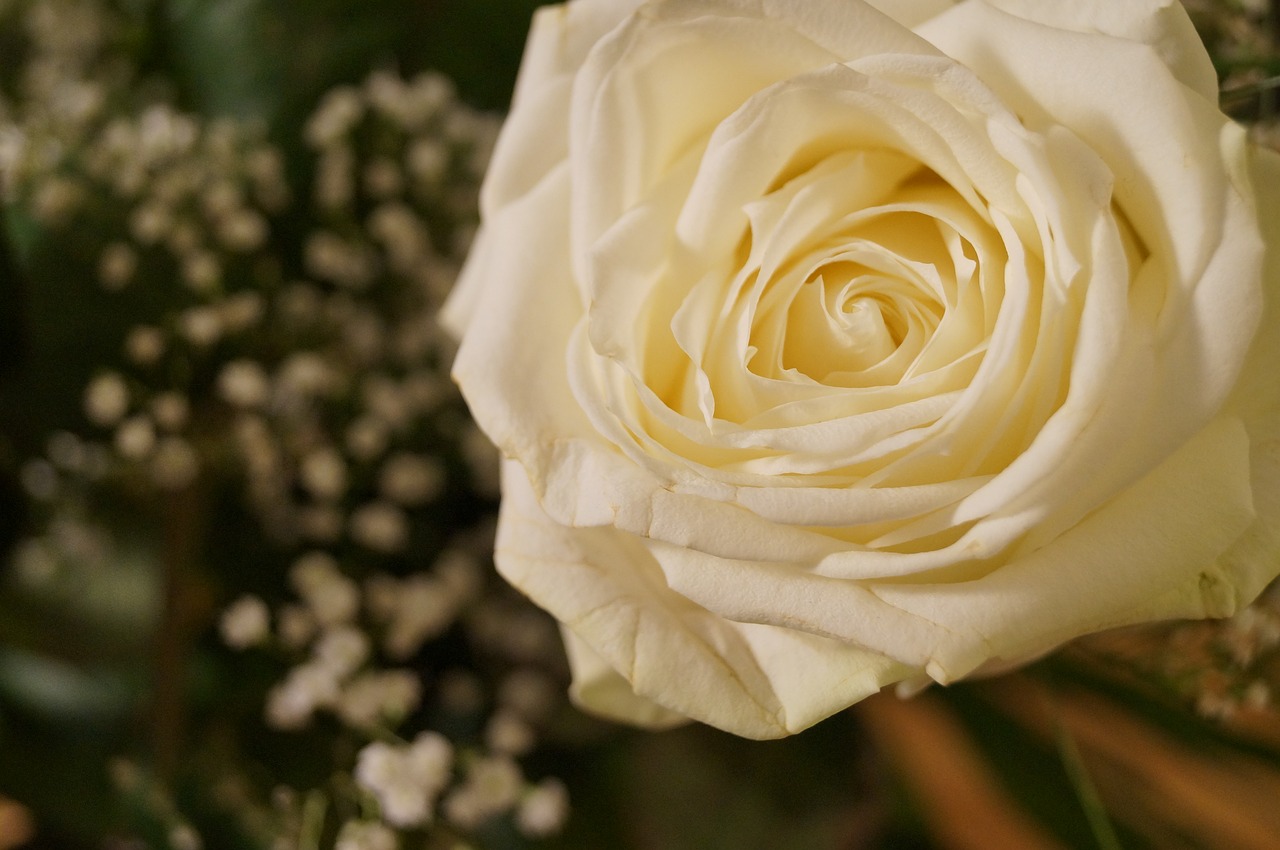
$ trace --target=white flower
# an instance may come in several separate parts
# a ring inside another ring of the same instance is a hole
[[[428,575],[415,575],[401,581],[396,586],[397,594],[384,637],[384,650],[393,658],[407,658],[417,652],[425,641],[442,633],[451,625],[457,615],[458,599],[444,583]]]
[[[262,215],[250,209],[239,209],[221,219],[217,226],[217,235],[220,242],[230,250],[242,253],[258,249],[264,245],[269,234],[268,223]]]
[[[516,812],[516,824],[522,834],[532,838],[538,838],[553,835],[560,831],[568,815],[569,802],[567,788],[557,779],[546,779],[539,783],[525,795],[520,802]]]
[[[372,821],[347,821],[339,831],[335,841],[334,850],[396,850],[399,846],[399,840],[395,832],[383,824]]]
[[[304,136],[308,144],[317,149],[331,146],[347,134],[362,117],[364,110],[364,104],[358,90],[343,85],[327,92],[304,128]]]
[[[333,704],[339,694],[339,683],[332,669],[313,663],[308,663],[292,668],[284,680],[268,692],[265,713],[266,721],[273,727],[285,730],[295,730],[304,727],[317,709],[327,707]]]
[[[349,623],[359,610],[360,596],[358,586],[341,572],[335,559],[326,552],[314,551],[300,557],[290,570],[290,581],[318,623],[326,628]]]
[[[155,445],[156,438],[154,426],[147,416],[139,414],[122,421],[115,431],[113,444],[117,452],[123,457],[130,460],[141,460],[150,455]]]
[[[221,280],[222,274],[221,265],[215,255],[210,252],[197,250],[184,257],[181,264],[181,274],[185,283],[194,291],[205,293],[215,290]]]
[[[322,356],[314,352],[302,351],[290,354],[281,365],[277,374],[276,381],[283,393],[290,396],[305,397],[319,396],[329,391],[336,381],[335,373]]]
[[[189,418],[190,406],[186,396],[178,392],[170,391],[157,394],[151,399],[150,406],[151,414],[158,425],[166,430],[173,431],[179,430],[185,426]]]
[[[375,501],[362,506],[353,511],[350,520],[350,534],[355,541],[372,550],[383,553],[393,553],[402,550],[407,542],[409,531],[408,521],[403,511],[389,502]]]
[[[109,426],[118,422],[128,410],[130,399],[129,390],[123,378],[116,372],[105,372],[95,377],[86,388],[84,399],[85,415],[95,424],[102,426]]]
[[[347,451],[356,459],[366,461],[372,460],[386,450],[390,439],[389,430],[384,421],[376,416],[366,415],[358,418],[349,425],[344,435]]]
[[[187,309],[179,316],[179,329],[185,338],[196,346],[205,347],[213,344],[221,337],[224,330],[223,322],[215,308],[201,306]]]
[[[129,331],[125,341],[125,350],[130,360],[140,365],[150,365],[154,363],[163,355],[165,347],[164,333],[160,329],[150,326],[140,325],[134,327]]]
[[[331,448],[326,447],[311,451],[303,458],[299,468],[300,479],[304,487],[315,497],[328,500],[336,500],[344,494],[347,488],[347,466],[340,454]]]
[[[396,503],[410,506],[422,504],[439,494],[444,484],[444,470],[440,461],[434,457],[407,453],[398,453],[386,458],[379,472],[379,489],[384,498]]]
[[[225,643],[235,649],[243,649],[262,643],[270,634],[270,612],[265,602],[259,597],[252,595],[243,595],[225,609],[219,620],[219,629]]]
[[[750,737],[794,733],[894,682],[916,687],[1022,663],[1086,632],[1155,619],[1230,615],[1277,575],[1280,418],[1280,161],[1217,110],[1217,76],[1184,10],[1171,0],[1076,4],[1010,0],[809,0],[799,3],[577,1],[538,12],[511,112],[482,192],[483,226],[445,316],[462,337],[453,372],[477,420],[505,455],[498,569],[564,624],[578,701],[607,715],[660,726],[689,716]]]
[[[449,820],[465,828],[472,829],[491,817],[508,810],[515,804],[523,787],[523,777],[517,765],[508,757],[499,755],[475,760],[468,768],[465,782],[445,799],[444,810]]]
[[[269,395],[270,386],[266,373],[258,362],[246,359],[238,359],[227,364],[218,375],[218,390],[222,398],[234,406],[245,408],[257,407],[265,403]]]
[[[147,203],[136,208],[130,217],[129,222],[130,232],[137,241],[144,245],[153,245],[161,241],[170,231],[174,223],[172,210],[164,205],[156,203]]]
[[[350,626],[338,626],[323,633],[317,641],[313,649],[313,663],[331,673],[336,680],[343,681],[367,660],[371,648],[368,636],[360,630]]]
[[[363,748],[358,755],[355,776],[357,783],[377,799],[384,821],[396,827],[413,827],[431,822],[436,797],[447,784],[452,773],[453,749],[447,739],[437,733],[428,731],[419,734],[408,747],[397,747],[381,742],[372,743]]]
[[[492,715],[485,729],[485,741],[488,747],[496,753],[518,756],[526,754],[534,747],[536,740],[533,730],[527,722],[513,712],[500,710]]]
[[[393,726],[418,706],[421,698],[421,683],[417,675],[408,670],[378,670],[361,673],[345,684],[333,709],[346,724],[355,728],[366,728],[375,726],[386,719]]]
[[[426,185],[435,185],[443,179],[448,163],[448,150],[441,141],[433,137],[427,137],[415,141],[409,149],[407,156],[407,165],[410,172],[417,180]]]

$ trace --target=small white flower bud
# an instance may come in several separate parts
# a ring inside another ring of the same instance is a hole
[[[118,422],[128,410],[130,399],[129,390],[124,380],[117,372],[106,372],[95,377],[87,386],[84,397],[84,407],[86,416],[95,424],[101,426],[109,426]]]
[[[251,595],[243,595],[225,609],[219,621],[219,630],[224,642],[233,649],[243,649],[262,643],[269,635],[270,613],[266,604],[261,598]]]

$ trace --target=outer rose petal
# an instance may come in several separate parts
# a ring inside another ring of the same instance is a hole
[[[527,193],[568,154],[568,126],[567,117],[573,81],[589,50],[638,6],[641,0],[581,0],[572,4],[542,7],[535,13],[507,121],[498,143],[481,192],[481,212],[486,222]],[[470,259],[441,315],[442,322],[456,336],[461,336],[483,292],[485,258],[494,251],[488,226],[482,227]]]
[[[652,703],[746,737],[774,738],[792,734],[910,674],[910,669],[858,647],[788,629],[731,622],[703,609],[667,587],[656,563],[636,537],[608,528],[571,528],[555,522],[543,513],[520,465],[509,461],[503,465],[503,498],[495,557],[500,573],[579,636],[592,652],[574,648],[575,696],[584,706],[606,715],[645,725],[668,725],[669,714],[655,709]],[[600,659],[624,678],[642,699],[630,699],[621,683],[602,669]]]

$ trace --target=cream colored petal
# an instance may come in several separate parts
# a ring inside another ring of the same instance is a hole
[[[518,202],[509,205],[488,223],[481,248],[486,252],[476,260],[479,307],[472,314],[453,366],[453,374],[480,427],[506,454],[520,457],[535,473],[544,467],[556,441],[592,431],[570,393],[564,366],[565,348],[583,312],[569,278],[567,253],[552,247],[566,244],[568,171],[560,166]]]
[[[913,29],[951,8],[958,0],[868,0],[868,3],[904,26]]]
[[[987,658],[1013,661],[1034,656],[1073,637],[1109,628],[1161,619],[1228,615],[1245,602],[1235,576],[1223,568],[1218,558],[1255,519],[1248,479],[1249,441],[1239,420],[1218,419],[1137,484],[1044,547],[1020,555],[983,578],[962,584],[878,584],[872,589],[880,599],[915,618],[923,618],[953,632],[981,636],[984,647],[967,640],[941,646],[932,658],[919,661],[937,681],[946,682],[966,675]]]
[[[686,0],[650,4],[601,41],[584,65],[574,93],[571,121],[575,192],[573,234],[576,269],[585,277],[586,253],[605,229],[647,195],[681,157],[703,146],[714,128],[753,94],[778,81],[841,61],[880,52],[935,54],[934,48],[867,5],[830,0],[795,3],[776,0]]]
[[[1180,81],[1211,101],[1216,101],[1218,94],[1218,80],[1210,58],[1186,11],[1177,0],[1075,0],[1071,2],[1047,3],[1042,0],[984,0],[989,4],[1013,15],[1050,26],[1083,33],[1097,33],[1153,46]]]
[[[666,586],[661,571],[639,538],[608,528],[574,529],[554,523],[540,508],[524,474],[516,463],[504,463],[504,494],[495,557],[502,575],[565,624],[644,699],[633,701],[618,693],[619,681],[600,674],[598,663],[588,656],[583,664],[584,679],[577,696],[586,706],[608,714],[652,721],[655,716],[651,703],[745,737],[772,738],[792,734],[910,674],[910,670],[866,650],[785,628],[731,623],[689,601]]]
[[[569,628],[560,627],[572,676],[570,696],[576,705],[589,712],[612,720],[652,729],[666,729],[688,723],[688,718],[636,694],[627,680]]]
[[[1169,258],[1175,281],[1191,286],[1199,279],[1213,248],[1233,236],[1220,222],[1224,176],[1219,136],[1226,121],[1215,105],[1177,80],[1155,50],[1146,44],[1054,28],[1008,14],[982,2],[966,2],[930,22],[922,31],[943,51],[972,69],[1028,125],[1040,131],[1056,123],[1068,128],[1094,150],[1115,174],[1117,201],[1150,251]]]

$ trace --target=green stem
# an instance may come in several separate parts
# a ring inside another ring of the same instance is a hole
[[[1100,850],[1124,850],[1111,821],[1110,817],[1084,762],[1074,737],[1060,717],[1056,723],[1056,735],[1059,755]]]

